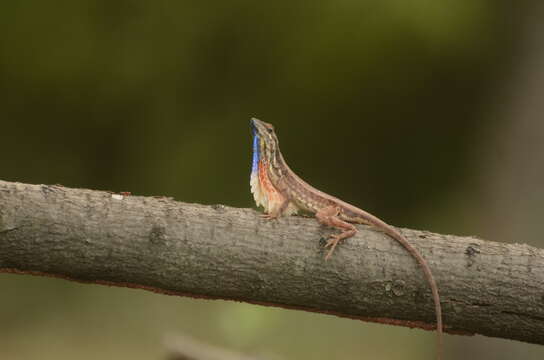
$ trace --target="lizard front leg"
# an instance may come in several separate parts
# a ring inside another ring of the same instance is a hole
[[[283,179],[280,179],[276,185],[270,185],[268,188],[268,197],[269,207],[266,214],[260,216],[267,219],[276,219],[284,214],[286,210],[291,202],[291,198],[288,193],[286,185]]]
[[[329,259],[333,253],[337,245],[341,240],[354,236],[357,232],[355,226],[342,220],[338,216],[340,209],[336,206],[332,205],[321,209],[317,211],[315,215],[317,219],[321,224],[339,229],[343,231],[338,234],[334,234],[330,236],[330,238],[326,244],[324,248],[330,247],[330,249],[325,257],[325,261]]]
[[[281,201],[280,203],[270,210],[270,212],[265,214],[260,215],[260,217],[267,219],[276,219],[282,215],[287,208],[290,202],[290,200],[286,197],[282,196]]]

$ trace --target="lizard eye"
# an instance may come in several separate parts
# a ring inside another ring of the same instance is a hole
[[[272,133],[274,130],[275,129],[271,126],[268,126],[267,129],[269,133]]]

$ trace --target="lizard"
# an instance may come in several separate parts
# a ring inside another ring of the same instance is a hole
[[[285,161],[279,147],[279,142],[273,125],[252,117],[250,123],[253,135],[253,149],[252,168],[250,178],[250,186],[256,205],[263,207],[265,214],[260,216],[269,219],[273,219],[302,212],[313,214],[319,223],[342,231],[331,235],[324,247],[329,249],[326,255],[325,260],[330,258],[339,242],[354,236],[358,230],[352,223],[369,225],[386,234],[401,244],[415,259],[419,263],[430,286],[435,307],[438,351],[437,358],[441,358],[443,336],[442,313],[440,299],[436,282],[427,262],[423,257],[395,227],[389,225],[375,216],[361,209],[312,187],[293,172]]]

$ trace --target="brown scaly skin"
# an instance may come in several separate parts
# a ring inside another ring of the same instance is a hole
[[[278,140],[272,125],[254,118],[250,121],[254,131],[258,137],[259,163],[262,168],[262,176],[269,187],[261,186],[263,192],[268,200],[265,206],[266,218],[273,219],[281,216],[285,213],[292,213],[300,210],[315,214],[316,219],[322,224],[339,229],[340,233],[331,235],[329,240],[325,246],[330,248],[325,258],[329,259],[340,241],[353,236],[357,233],[357,229],[352,223],[365,224],[370,225],[385,233],[400,243],[417,261],[421,266],[432,291],[436,314],[438,347],[437,358],[441,360],[442,344],[442,314],[438,288],[427,262],[397,229],[387,224],[375,216],[341,200],[316,189],[297,176],[286,163],[280,151]]]

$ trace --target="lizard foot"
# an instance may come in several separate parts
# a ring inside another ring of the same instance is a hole
[[[328,260],[332,255],[335,249],[338,244],[344,237],[339,234],[332,234],[324,247],[327,248],[331,247],[330,248],[330,249],[325,257],[325,260]]]

